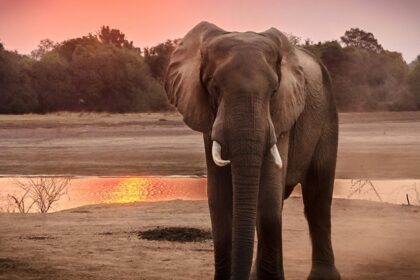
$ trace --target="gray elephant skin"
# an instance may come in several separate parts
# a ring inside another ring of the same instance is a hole
[[[309,52],[290,43],[285,35],[273,28],[261,33],[249,32],[228,32],[208,22],[201,22],[185,35],[171,56],[165,79],[165,87],[169,100],[183,116],[184,122],[192,129],[203,133],[207,167],[208,181],[207,188],[214,246],[215,268],[215,279],[284,279],[282,255],[282,214],[283,202],[297,184],[301,183],[305,215],[308,222],[312,246],[312,266],[308,279],[341,279],[335,266],[331,238],[331,205],[335,171],[338,136],[338,118],[329,75],[322,63]],[[255,229],[258,237],[257,256],[252,266]]]

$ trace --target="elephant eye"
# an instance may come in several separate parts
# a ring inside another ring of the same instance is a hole
[[[275,96],[275,95],[277,92],[278,91],[277,88],[274,90],[273,90],[271,95],[272,97]]]
[[[279,83],[278,86],[277,84],[274,90],[273,90],[271,95],[272,97],[275,96],[275,95],[278,91],[279,87]]]
[[[220,89],[218,85],[214,83],[212,83],[211,87],[211,91],[210,91],[213,96],[218,97],[220,94]]]

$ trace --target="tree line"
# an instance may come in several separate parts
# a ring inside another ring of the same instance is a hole
[[[167,110],[169,106],[162,85],[152,74],[151,69],[141,51],[125,38],[124,34],[118,30],[105,26],[95,35],[89,35],[64,41],[60,43],[55,43],[47,39],[41,41],[37,49],[28,56],[5,50],[0,44],[0,113],[18,114],[31,112],[42,113],[57,111],[102,111],[122,113]]]
[[[420,56],[410,64],[406,63],[400,53],[386,50],[380,45],[372,33],[361,30],[357,28],[353,28],[345,32],[340,40],[326,42],[314,44],[307,40],[302,46],[310,50],[319,57],[327,67],[333,80],[333,90],[335,94],[338,107],[340,111],[409,111],[420,110]]]
[[[171,108],[166,99],[162,83],[170,55],[179,40],[170,40],[152,47],[141,49],[133,45],[120,30],[104,26],[97,33],[56,43],[48,39],[42,40],[37,48],[28,55],[22,55],[14,51],[6,50],[0,42],[0,114],[44,113],[58,111],[102,111],[122,113],[127,112],[166,111]],[[293,43],[311,51],[322,60],[329,70],[333,81],[333,87],[339,111],[384,111],[420,110],[420,56],[409,65],[404,61],[400,53],[384,50],[372,33],[366,32],[357,28],[346,31],[340,40],[314,43],[308,39],[303,42],[300,38],[289,34],[289,38]]]

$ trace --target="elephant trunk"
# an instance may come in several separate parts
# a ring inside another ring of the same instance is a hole
[[[231,158],[232,164],[231,169],[232,173],[233,191],[233,220],[232,243],[232,258],[231,279],[239,280],[240,279],[249,279],[249,276],[252,263],[254,239],[254,234],[256,222],[258,190],[259,192],[260,173],[262,162],[262,149],[263,145],[257,145],[254,141],[248,140],[235,143],[235,147]]]
[[[247,104],[247,108],[243,110],[238,110],[235,112],[247,112],[244,114],[238,113],[234,113],[230,118],[228,127],[233,129],[228,129],[227,136],[227,144],[229,148],[229,155],[231,163],[231,167],[233,191],[232,260],[231,275],[231,279],[238,280],[249,279],[252,262],[256,221],[257,211],[257,203],[261,169],[263,158],[268,150],[267,145],[269,132],[265,110],[262,105],[252,101]]]

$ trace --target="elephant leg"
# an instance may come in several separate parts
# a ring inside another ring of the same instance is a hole
[[[214,279],[221,280],[226,279],[230,279],[231,261],[232,235],[232,183],[230,166],[223,167],[219,167],[214,164],[211,153],[211,144],[210,137],[205,135],[204,138],[206,154],[207,168],[207,191],[210,214],[211,219],[214,248],[215,274]]]
[[[288,136],[279,139],[279,149],[283,162],[283,166],[282,171],[278,169],[271,158],[271,155],[267,155],[262,167],[258,202],[257,219],[257,229],[258,241],[256,265],[256,273],[257,279],[284,279],[282,243],[282,214],[284,190],[287,162]]]
[[[337,145],[337,135],[332,128],[331,130],[325,130],[318,143],[315,151],[305,179],[302,185],[302,192],[304,204],[304,211],[308,222],[312,244],[312,268],[308,279],[340,279],[340,275],[335,267],[334,261],[334,257],[331,240],[331,206],[335,172]]]

